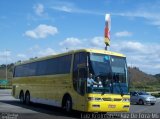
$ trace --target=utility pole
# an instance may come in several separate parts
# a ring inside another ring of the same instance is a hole
[[[8,73],[7,60],[7,54],[8,56],[7,52],[10,51],[6,49],[5,52],[6,65],[6,80],[8,80]]]

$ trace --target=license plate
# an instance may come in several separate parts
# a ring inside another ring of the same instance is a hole
[[[116,108],[116,105],[108,105],[108,108]]]

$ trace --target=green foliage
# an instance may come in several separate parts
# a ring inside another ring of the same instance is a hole
[[[160,91],[160,74],[159,74],[155,76],[147,74],[141,71],[140,70],[139,68],[135,67],[131,68],[130,66],[128,69],[128,70],[130,74],[130,90],[131,90],[135,91],[133,90],[146,91]]]
[[[155,76],[155,77],[160,79],[160,74],[157,74],[153,76]]]
[[[0,85],[0,89],[11,89],[13,87],[10,85]]]
[[[160,97],[160,93],[152,93],[151,95],[156,97],[159,98]]]
[[[7,87],[6,85],[4,86],[1,85],[0,88],[4,88],[8,87],[8,84],[10,86],[12,82],[11,81],[13,73],[12,74],[14,65],[13,63],[9,64],[7,66],[7,76],[8,82],[9,80]],[[7,65],[3,64],[1,65],[0,66],[0,81],[2,79],[6,79],[6,66]]]

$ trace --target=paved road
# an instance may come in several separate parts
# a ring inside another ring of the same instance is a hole
[[[0,90],[0,119],[3,117],[1,116],[6,116],[8,111],[11,115],[15,114],[14,116],[16,117],[18,113],[18,119],[56,119],[54,118],[60,119],[58,118],[65,119],[80,118],[81,114],[79,112],[75,112],[72,114],[67,114],[61,109],[56,107],[39,104],[37,104],[25,105],[20,103],[19,100],[16,99],[11,96],[11,90]]]
[[[133,113],[160,113],[160,99],[157,99],[157,101],[155,105],[154,106],[148,105],[131,105],[130,112]]]
[[[66,114],[62,109],[51,106],[44,105],[40,104],[33,104],[29,106],[21,104],[19,101],[19,100],[14,99],[11,95],[10,90],[0,90],[0,111],[1,115],[0,114],[0,119],[1,119],[3,115],[4,118],[8,113],[6,112],[9,112],[10,116],[14,116],[15,118],[18,114],[18,119],[23,119],[43,119],[60,118],[67,119],[80,118],[85,114],[83,114],[79,112],[74,112],[71,114]],[[160,99],[158,99],[156,105],[152,106],[148,105],[140,106],[142,105],[131,105],[130,112],[133,113],[160,113]],[[13,117],[12,119],[14,119]],[[15,119],[17,119],[16,117]]]

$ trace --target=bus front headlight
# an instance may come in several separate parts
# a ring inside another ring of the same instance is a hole
[[[88,97],[88,101],[103,101],[102,98],[94,97]]]
[[[124,98],[123,97],[122,102],[130,102],[130,99],[128,98]]]

